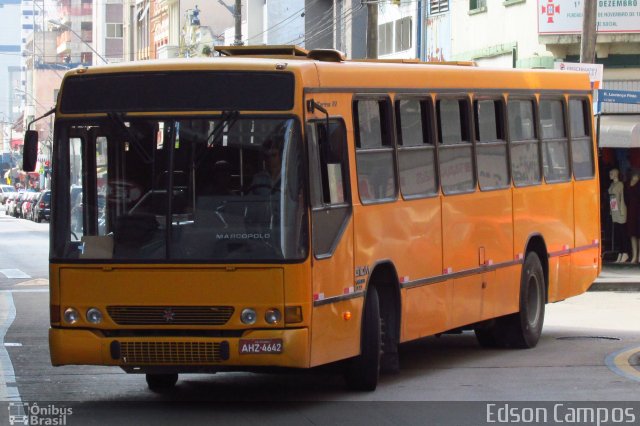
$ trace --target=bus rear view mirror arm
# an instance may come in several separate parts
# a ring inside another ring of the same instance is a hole
[[[311,99],[307,101],[307,111],[310,113],[314,113],[315,109],[316,109],[325,114],[326,118],[326,123],[327,135],[329,131],[329,114],[327,110],[313,99]]]
[[[31,130],[32,124],[54,113],[56,108],[54,107],[43,115],[29,122],[24,136],[23,159],[23,170],[27,172],[31,172],[35,170],[37,160],[38,148],[38,132],[35,130]]]

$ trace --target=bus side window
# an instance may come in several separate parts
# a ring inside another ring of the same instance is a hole
[[[387,100],[371,99],[354,100],[354,117],[356,133],[356,157],[360,198],[364,204],[391,201],[396,198],[397,188],[395,173],[393,142],[391,131],[389,104]]]
[[[469,103],[467,99],[455,99],[446,98],[437,100],[436,109],[438,124],[440,180],[444,194],[474,191],[475,187],[475,182],[473,164],[473,147],[470,136]]]
[[[400,183],[402,193],[405,198],[420,198],[436,194],[438,190],[435,162],[435,145],[433,141],[432,118],[433,105],[430,99],[403,99],[395,101],[398,142],[398,163]]]
[[[504,127],[504,108],[502,100],[475,100],[474,105],[474,111],[476,131],[476,149],[479,184],[481,189],[489,189],[504,188],[510,186],[508,166],[507,146]]]
[[[540,118],[542,137],[543,167],[545,179],[550,182],[560,182],[570,180],[569,148],[566,136],[564,113],[564,105],[563,101],[554,99],[542,99],[540,102]]]
[[[594,175],[594,166],[593,153],[591,139],[591,124],[590,111],[588,99],[570,99],[569,105],[571,138],[572,158],[574,177],[578,179],[592,178]]]
[[[536,132],[534,109],[534,104],[532,100],[527,100],[509,99],[508,104],[508,118],[511,153],[511,173],[516,186],[534,185],[540,183],[541,179],[539,149],[539,144]]]

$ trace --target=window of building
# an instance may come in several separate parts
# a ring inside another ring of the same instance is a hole
[[[564,109],[564,104],[562,100],[546,99],[542,99],[539,104],[542,139],[543,165],[545,179],[550,182],[557,182],[570,180],[569,148],[566,136]]]
[[[429,14],[431,15],[448,11],[449,9],[449,0],[430,0],[429,3]]]
[[[502,100],[476,100],[474,104],[474,111],[476,131],[476,148],[478,175],[479,184],[481,189],[488,189],[503,188],[510,185],[508,166],[507,146],[504,127],[504,109]]]
[[[511,152],[511,174],[516,186],[534,185],[541,181],[539,150],[539,144],[536,130],[533,100],[526,100],[510,99],[508,102],[508,117]]]
[[[594,176],[594,167],[593,152],[590,129],[591,129],[591,116],[588,99],[571,99],[569,102],[570,124],[571,134],[572,161],[574,176],[577,179],[590,178]]]
[[[379,55],[385,55],[393,53],[393,22],[390,22],[383,24],[378,27],[378,51]]]
[[[122,38],[123,36],[123,24],[121,23],[107,23],[106,26],[106,37],[109,38]]]
[[[389,104],[387,99],[361,99],[354,102],[354,117],[356,132],[356,158],[360,198],[363,203],[369,203],[390,201],[396,199],[397,189],[394,162],[394,154],[390,122],[391,122]]]
[[[401,192],[405,198],[417,198],[437,194],[437,185],[435,155],[435,145],[432,139],[432,113],[433,107],[430,99],[403,99],[395,102],[398,143],[398,164]]]
[[[469,103],[467,99],[454,99],[445,98],[437,100],[436,111],[438,128],[440,181],[444,194],[473,191],[475,187],[475,182],[473,166],[473,147],[470,136]]]
[[[412,21],[411,17],[405,17],[395,22],[395,51],[398,52],[410,49],[412,46],[411,33],[412,35]]]
[[[486,0],[469,0],[469,9],[470,11],[479,10],[486,8]]]
[[[406,17],[401,19],[383,24],[378,26],[378,51],[379,55],[386,55],[410,49],[413,45],[412,40],[412,17]]]

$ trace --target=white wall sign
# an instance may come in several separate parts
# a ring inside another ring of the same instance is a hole
[[[583,0],[538,0],[538,34],[573,34],[582,32],[583,12]],[[640,33],[640,0],[598,0],[597,13],[597,33]]]

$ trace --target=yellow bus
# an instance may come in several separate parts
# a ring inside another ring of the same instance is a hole
[[[397,61],[347,61],[340,52],[274,46],[221,48],[222,57],[126,63],[68,71],[63,81],[55,110],[50,269],[50,346],[52,365],[117,365],[127,372],[145,374],[150,389],[161,390],[176,385],[178,374],[281,367],[302,369],[341,361],[349,388],[375,390],[380,372],[398,370],[398,344],[451,330],[474,330],[481,346],[526,348],[535,346],[541,334],[546,304],[585,292],[600,272],[599,194],[589,80],[587,74],[541,70],[509,70]]]

